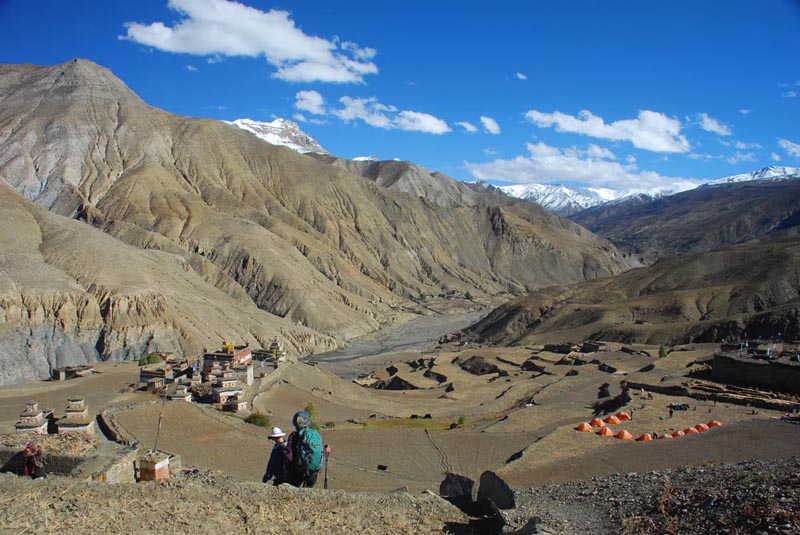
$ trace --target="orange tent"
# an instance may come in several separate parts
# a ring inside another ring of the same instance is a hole
[[[599,432],[598,434],[603,437],[614,437],[614,433],[611,429],[607,427],[603,427]]]
[[[621,423],[620,419],[616,416],[612,415],[605,418],[604,421],[607,424],[614,425],[619,424]]]
[[[673,438],[673,436],[665,433],[666,434],[661,434],[659,437],[659,439],[669,439]]]
[[[653,439],[653,437],[648,433],[641,435],[640,437],[635,440],[637,441],[652,441]]]
[[[631,421],[631,417],[627,412],[621,411],[615,415],[619,420],[624,421]]]
[[[601,427],[599,428],[605,427],[606,424],[601,419],[597,418],[596,418],[592,420],[588,423],[593,427]]]
[[[687,428],[683,431],[685,435],[694,434],[698,434],[699,432],[694,427],[691,427]]]
[[[633,435],[629,432],[626,430],[622,430],[617,433],[616,438],[623,440],[631,440],[633,439]]]
[[[700,423],[693,427],[697,430],[697,431],[701,433],[709,429],[709,426],[703,423]]]
[[[576,428],[576,430],[583,432],[588,432],[592,431],[592,426],[585,422],[581,422]]]
[[[717,427],[722,425],[722,422],[721,422],[717,420],[713,420],[707,424],[709,428]]]
[[[674,438],[682,437],[686,434],[682,431],[679,430],[674,432],[670,435]]]

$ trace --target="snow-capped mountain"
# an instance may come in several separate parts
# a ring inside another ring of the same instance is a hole
[[[685,190],[656,190],[648,191],[640,189],[626,190],[614,190],[603,188],[574,188],[556,184],[523,184],[521,185],[501,186],[497,188],[507,195],[536,202],[546,208],[562,216],[568,216],[586,209],[608,203],[619,203],[635,196],[641,200],[648,198],[651,200],[672,195]],[[753,172],[735,175],[706,182],[698,187],[706,187],[741,182],[761,180],[774,181],[796,179],[800,179],[800,168],[780,166],[769,166]]]
[[[301,153],[330,154],[313,137],[306,133],[294,122],[286,119],[279,118],[269,122],[262,122],[249,119],[238,119],[234,121],[224,121],[254,134],[263,140],[274,145],[284,146]]]
[[[725,184],[758,180],[776,181],[800,178],[800,168],[781,166],[769,166],[759,170],[749,173],[735,175],[711,181],[704,185],[712,185]]]
[[[605,188],[572,188],[558,184],[526,184],[522,185],[502,186],[498,189],[511,196],[535,202],[556,213],[566,216],[597,205],[628,195],[630,192],[612,190]]]

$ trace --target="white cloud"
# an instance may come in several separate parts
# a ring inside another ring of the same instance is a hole
[[[637,160],[635,156],[631,155],[628,155],[626,158],[626,162],[629,164],[635,164]]]
[[[581,111],[577,117],[559,112],[545,113],[530,109],[525,116],[528,120],[540,127],[555,126],[557,131],[581,134],[603,139],[628,141],[638,148],[659,152],[675,152],[680,153],[689,151],[691,147],[686,137],[680,134],[681,126],[680,121],[657,112],[645,110],[639,112],[638,118],[618,121],[608,124],[600,117],[586,110]]]
[[[771,155],[772,160],[778,162],[779,162],[782,160],[780,155],[778,153],[772,152]]]
[[[788,91],[781,94],[782,99],[783,98],[794,98],[797,96],[797,92],[795,91]]]
[[[455,124],[462,127],[466,132],[470,133],[474,133],[478,131],[478,128],[472,124],[468,122],[456,122]]]
[[[194,72],[198,70],[197,68],[191,65],[185,65],[184,68],[189,71],[192,72]]]
[[[747,143],[740,141],[735,141],[733,144],[734,147],[739,150],[758,149],[764,148],[758,143]]]
[[[367,98],[368,99],[344,96],[339,100],[345,107],[332,113],[346,122],[353,120],[361,120],[368,124],[379,128],[392,129],[392,120],[388,117],[387,112],[396,112],[397,108],[379,103],[375,97]]]
[[[346,122],[360,120],[372,126],[389,130],[396,129],[435,134],[441,134],[452,131],[446,122],[432,115],[421,112],[405,110],[399,110],[394,106],[382,104],[375,97],[367,98],[355,98],[346,96],[339,99],[343,107],[337,110],[333,110],[331,113]]]
[[[528,78],[526,74],[520,72],[516,72],[515,75],[517,79],[525,81]]]
[[[779,146],[787,152],[791,156],[798,158],[800,158],[800,144],[795,143],[785,139],[779,139]]]
[[[446,122],[429,114],[415,111],[400,111],[394,119],[394,123],[396,127],[402,130],[413,131],[435,134],[441,134],[452,131]]]
[[[306,111],[315,115],[324,115],[326,112],[324,99],[319,92],[313,90],[301,91],[296,93],[295,109]]]
[[[704,160],[704,161],[721,158],[721,156],[717,156],[710,154],[706,153],[704,154],[696,153],[692,153],[688,155],[688,159],[689,158],[693,160]]]
[[[704,113],[700,113],[698,116],[700,120],[700,125],[703,130],[723,136],[727,136],[731,135],[730,127]]]
[[[490,156],[495,156],[499,154],[498,150],[494,148],[484,148],[482,152]]]
[[[307,118],[303,115],[299,113],[294,113],[292,117],[297,121],[300,122],[307,122]]]
[[[747,109],[739,109],[738,112],[743,115],[748,115],[753,110]]]
[[[496,135],[500,134],[501,130],[497,122],[493,118],[486,116],[481,116],[480,120],[484,128],[490,133]]]
[[[597,146],[596,144],[589,144],[589,148],[584,151],[578,152],[582,155],[590,159],[599,159],[616,160],[617,158],[615,154],[610,150],[606,148]]]
[[[319,81],[323,82],[362,83],[364,75],[378,73],[378,67],[371,61],[376,51],[347,41],[330,40],[306,34],[295,25],[288,12],[274,9],[267,12],[233,1],[223,0],[169,0],[168,7],[183,17],[171,27],[162,22],[146,23],[126,22],[127,33],[122,38],[168,52],[210,56],[209,61],[217,61],[226,56],[263,57],[278,70],[273,76],[287,81],[304,82]]]
[[[514,183],[539,183],[551,181],[573,181],[598,186],[620,189],[629,189],[633,187],[646,191],[657,189],[684,190],[698,186],[700,182],[679,178],[664,176],[652,171],[640,171],[633,162],[626,165],[611,160],[613,153],[594,150],[590,147],[587,151],[573,148],[563,150],[540,142],[527,144],[529,155],[507,160],[500,159],[484,163],[464,163],[475,178],[486,180],[498,180]],[[598,158],[603,154],[606,158]]]
[[[738,151],[732,156],[726,158],[726,161],[731,164],[734,164],[745,161],[748,162],[752,162],[756,161],[756,155],[751,152],[746,152]]]

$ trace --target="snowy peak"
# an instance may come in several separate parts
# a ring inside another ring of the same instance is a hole
[[[586,209],[608,203],[619,203],[635,197],[639,201],[670,196],[685,190],[673,190],[659,189],[646,191],[641,189],[627,190],[614,190],[602,188],[576,188],[555,184],[521,184],[496,188],[508,195],[535,202],[548,209],[562,216],[569,216]],[[780,166],[769,166],[756,171],[725,177],[707,182],[698,187],[713,186],[758,180],[776,181],[800,179],[800,168]]]
[[[249,119],[238,119],[234,121],[223,121],[252,133],[264,141],[274,145],[284,146],[301,153],[330,154],[313,137],[301,130],[297,123],[279,117],[271,122],[262,122]]]
[[[800,168],[781,166],[769,166],[750,173],[739,174],[727,177],[708,182],[706,185],[714,185],[735,183],[759,180],[776,181],[795,179],[800,178]]]
[[[572,188],[557,184],[527,184],[523,185],[502,186],[498,188],[507,195],[535,202],[548,209],[560,215],[567,216],[585,209],[622,197],[628,193],[602,188]]]

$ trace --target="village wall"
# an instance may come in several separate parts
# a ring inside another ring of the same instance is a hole
[[[71,475],[75,469],[92,457],[48,453],[46,451],[44,455],[45,465],[48,474],[65,475]],[[0,448],[0,471],[20,474],[24,460],[23,453],[20,449]]]
[[[800,393],[800,363],[783,360],[762,360],[725,353],[716,353],[712,365],[712,376],[716,379],[742,384],[753,385],[773,390],[792,393]]]

